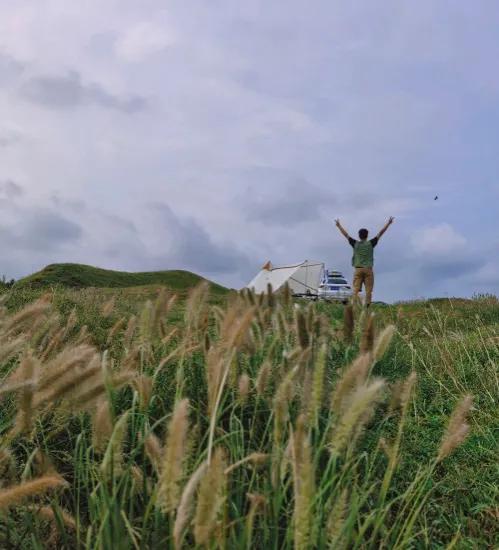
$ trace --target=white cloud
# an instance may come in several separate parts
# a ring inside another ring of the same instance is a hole
[[[461,250],[467,243],[466,238],[460,234],[448,223],[443,223],[424,228],[416,232],[412,237],[412,241],[414,249],[418,254],[425,255],[447,255]]]
[[[130,62],[139,62],[151,55],[159,52],[172,45],[176,42],[175,32],[170,28],[166,28],[165,24],[159,25],[153,22],[140,22],[125,31],[117,40],[115,46],[115,50],[118,56],[124,60]]]

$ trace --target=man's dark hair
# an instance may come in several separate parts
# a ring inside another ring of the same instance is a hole
[[[358,234],[360,239],[363,240],[367,239],[368,235],[368,230],[364,228],[363,228],[359,230]]]

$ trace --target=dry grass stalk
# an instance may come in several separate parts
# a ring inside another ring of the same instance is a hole
[[[337,382],[333,391],[331,399],[331,410],[338,414],[342,413],[350,399],[351,395],[357,387],[363,384],[366,380],[371,364],[371,358],[369,354],[364,354],[357,357],[344,371],[341,377]]]
[[[194,521],[194,533],[196,544],[201,546],[209,544],[216,529],[218,520],[225,502],[226,494],[226,477],[224,472],[226,468],[225,454],[222,448],[216,448],[211,461],[201,481],[198,496]]]
[[[373,351],[375,332],[374,314],[369,314],[365,323],[362,332],[361,336],[360,347],[360,354],[370,353]]]
[[[331,444],[331,452],[334,454],[339,454],[348,446],[354,444],[356,440],[371,417],[376,403],[381,400],[381,394],[385,384],[383,380],[378,379],[358,387],[351,396],[345,409],[339,418],[333,434],[333,438]]]
[[[352,341],[354,329],[354,320],[353,307],[350,303],[344,307],[343,324],[343,333],[344,339],[348,344]]]
[[[437,462],[440,462],[450,455],[457,447],[463,443],[469,433],[470,427],[467,421],[467,417],[473,405],[473,399],[471,395],[465,395],[456,406],[450,417],[447,429],[442,439],[437,457]]]
[[[225,471],[225,475],[228,475],[239,467],[248,463],[257,466],[261,465],[267,462],[269,458],[269,454],[264,453],[254,452],[242,459],[228,467]]]
[[[377,338],[374,344],[374,348],[373,355],[375,362],[379,361],[384,355],[390,344],[392,340],[396,330],[394,325],[389,325],[383,329],[383,330]]]
[[[181,550],[183,534],[187,526],[192,514],[194,506],[194,498],[199,484],[204,477],[208,467],[207,461],[204,461],[191,476],[184,488],[177,511],[173,533],[175,550]]]
[[[188,416],[189,402],[186,398],[177,403],[168,426],[167,436],[163,453],[161,471],[159,480],[158,501],[165,513],[171,512],[177,508],[179,502],[181,489],[180,486],[183,474],[183,467],[186,456],[186,444],[189,425]]]
[[[313,499],[315,491],[315,478],[312,461],[310,440],[306,424],[306,420],[304,415],[300,415],[297,421],[297,425],[295,430],[291,432],[290,440],[291,446],[291,459],[293,471],[294,495],[294,547],[298,550],[306,550],[314,546],[312,538],[313,508]]]
[[[0,491],[0,509],[7,509],[17,505],[26,499],[35,496],[39,496],[53,490],[67,485],[63,478],[57,475],[48,475],[13,486]]]

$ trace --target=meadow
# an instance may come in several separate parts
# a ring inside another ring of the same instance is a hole
[[[0,435],[0,548],[134,549],[193,548],[323,549],[494,548],[498,544],[499,300],[488,295],[469,300],[451,299],[374,306],[369,315],[358,307],[294,301],[286,291],[279,296],[216,291],[204,282],[187,292],[167,290],[157,284],[132,288],[37,288],[26,284],[4,290],[0,315]]]

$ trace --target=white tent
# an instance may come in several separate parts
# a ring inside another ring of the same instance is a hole
[[[307,260],[302,263],[284,266],[275,267],[268,261],[261,270],[246,287],[252,289],[258,294],[267,291],[268,284],[270,283],[274,292],[281,289],[287,282],[292,293],[296,295],[317,294],[324,269],[324,263],[316,261],[309,261]]]

